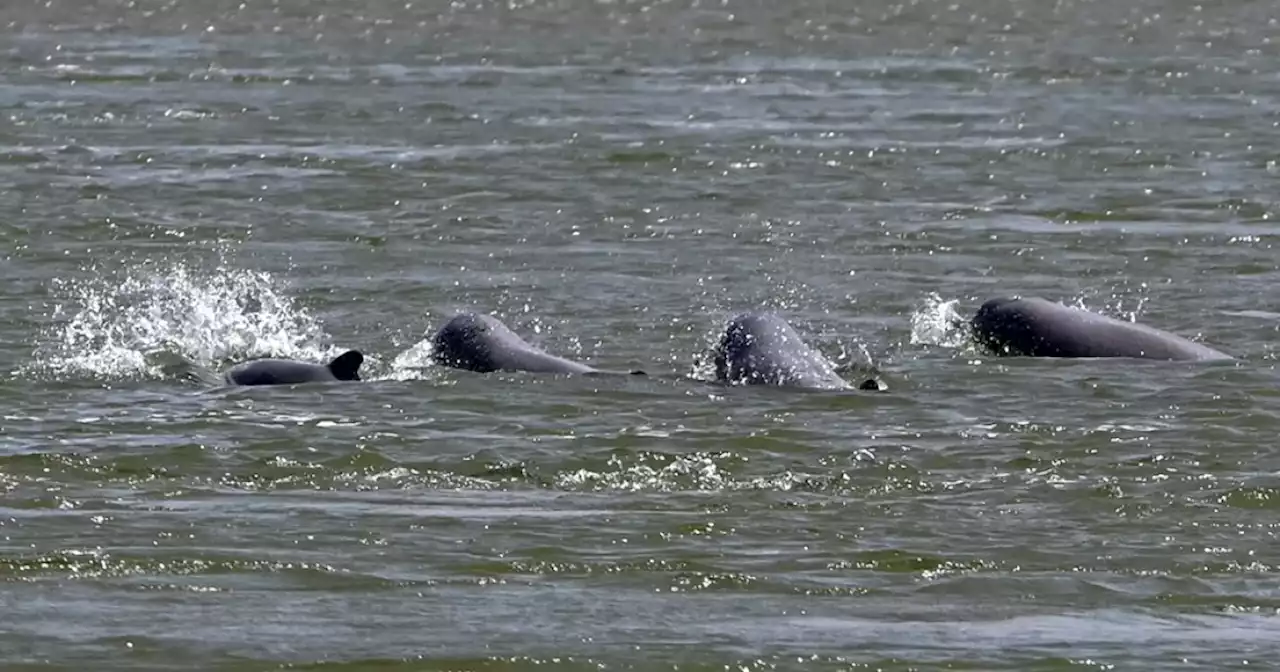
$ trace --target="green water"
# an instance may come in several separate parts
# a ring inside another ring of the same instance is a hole
[[[558,2],[18,0],[0,9],[0,372],[0,669],[101,670],[768,670],[1265,669],[1280,651],[1277,305],[1276,142],[1280,105],[1274,8],[1267,3],[1107,2]],[[1169,329],[1239,356],[1227,364],[989,359],[948,326],[987,297],[1033,293]],[[726,388],[705,383],[697,363],[729,315],[762,306],[779,311],[833,361],[878,369],[885,393]],[[489,311],[547,350],[604,368],[648,370],[649,378],[477,374],[431,367],[423,338],[459,310]],[[350,347],[366,352],[366,383],[229,390],[192,385],[172,372],[184,359],[213,368],[264,355],[321,360]]]

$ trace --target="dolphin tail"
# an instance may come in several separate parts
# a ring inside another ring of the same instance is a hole
[[[364,360],[363,354],[356,350],[349,350],[334,359],[328,363],[327,367],[337,380],[347,381],[360,381],[358,371]]]

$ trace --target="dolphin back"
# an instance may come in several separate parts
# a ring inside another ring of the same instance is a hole
[[[971,331],[976,341],[999,355],[1068,358],[1110,358],[1119,357],[1168,360],[1197,361],[1231,359],[1230,355],[1174,334],[1148,326],[1124,321],[1108,316],[1054,302],[1038,297],[1016,298],[1001,297],[989,300],[981,306],[971,321]]]
[[[520,371],[540,373],[595,373],[593,368],[546,352],[527,342],[498,319],[490,315],[478,313],[463,313],[452,318],[432,337],[432,358],[438,365],[484,373],[499,371]]]
[[[285,385],[311,382],[360,381],[358,370],[363,361],[363,356],[359,351],[352,350],[344,353],[325,365],[286,359],[262,359],[246,362],[230,369],[223,374],[224,382],[231,385],[251,386],[262,385]]]
[[[843,389],[849,387],[825,357],[805,343],[803,339],[787,321],[776,314],[765,312],[753,312],[736,315],[728,324],[715,350],[716,380],[733,384],[762,385],[787,385],[816,388]]]

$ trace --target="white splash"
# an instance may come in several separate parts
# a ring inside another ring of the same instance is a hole
[[[424,370],[430,369],[435,366],[431,356],[433,348],[431,338],[423,338],[396,356],[391,363],[390,370],[384,378],[392,380],[412,380],[426,378]]]
[[[910,316],[911,332],[911,343],[933,345],[954,348],[962,347],[966,341],[966,335],[963,326],[964,320],[956,310],[958,299],[944,300],[936,293],[931,293]]]
[[[109,275],[92,270],[83,277],[54,283],[55,298],[47,314],[51,321],[35,351],[31,369],[58,377],[79,376],[122,378],[162,376],[164,360],[179,357],[201,366],[216,366],[226,361],[268,356],[289,357],[318,361],[337,354],[342,349],[323,345],[328,339],[317,320],[283,291],[282,284],[269,273],[220,266],[210,269],[143,263]]]

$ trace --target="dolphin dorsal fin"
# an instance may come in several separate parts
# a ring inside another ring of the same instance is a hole
[[[339,380],[348,381],[360,381],[358,371],[364,360],[363,354],[356,350],[350,350],[335,358],[326,366],[332,374]]]

